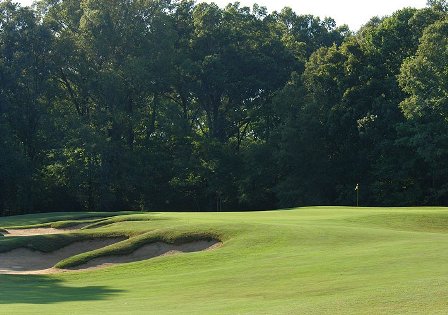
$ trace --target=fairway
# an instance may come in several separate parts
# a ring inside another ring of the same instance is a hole
[[[55,266],[62,268],[73,268],[92,259],[112,255],[129,255],[134,250],[150,243],[161,242],[177,244],[209,240],[221,241],[222,245],[211,250],[170,255],[93,270],[41,275],[1,275],[0,315],[31,314],[446,314],[448,309],[448,208],[363,208],[339,207],[309,207],[294,209],[258,212],[182,213],[57,213],[8,217],[0,219],[0,227],[4,229],[23,227],[34,228],[64,228],[84,222],[83,228],[60,234],[0,237],[0,254],[21,247],[50,252],[78,241],[93,239],[118,239],[112,245],[66,259]]]

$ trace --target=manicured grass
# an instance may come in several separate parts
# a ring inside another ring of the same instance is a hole
[[[11,314],[447,314],[448,303],[448,208],[372,208],[310,207],[280,211],[231,213],[157,213],[121,215],[108,219],[116,222],[93,229],[86,228],[63,238],[53,235],[26,237],[27,241],[4,237],[0,239],[0,249],[27,245],[49,247],[46,243],[57,243],[85,237],[130,236],[115,249],[124,251],[143,242],[159,239],[176,242],[205,237],[220,238],[224,243],[221,248],[211,251],[175,255],[122,265],[102,270],[65,274],[43,275],[1,275],[0,314]],[[43,214],[0,219],[0,226],[4,227],[73,220],[84,215]],[[87,254],[71,261],[86,259]]]

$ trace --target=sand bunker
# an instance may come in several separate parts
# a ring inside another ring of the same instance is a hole
[[[2,232],[2,233],[5,237],[20,236],[44,235],[49,234],[55,234],[68,233],[73,232],[80,229],[85,225],[79,225],[72,227],[63,229],[47,228],[41,228],[19,229],[6,229],[6,232]]]
[[[76,242],[60,249],[49,253],[39,251],[26,248],[20,248],[12,250],[8,252],[0,253],[0,274],[39,274],[60,273],[90,270],[104,268],[119,264],[145,260],[160,256],[183,253],[215,249],[221,245],[221,242],[215,240],[207,241],[199,241],[178,245],[170,244],[159,242],[143,245],[132,253],[128,255],[121,255],[105,256],[93,259],[85,264],[69,269],[61,269],[53,268],[54,265],[63,260],[76,255],[104,247],[115,243],[124,240],[124,236],[119,238],[98,239]],[[8,237],[15,236],[24,236],[67,233],[78,230],[91,223],[78,225],[65,229],[45,228],[23,229],[6,229],[7,233],[3,232],[4,236]]]
[[[122,255],[106,256],[94,259],[85,264],[69,269],[57,269],[52,267],[60,261],[75,255],[110,245],[124,239],[100,239],[76,242],[53,252],[46,253],[25,248],[20,248],[4,253],[0,253],[0,274],[40,274],[59,273],[90,270],[108,267],[119,264],[133,262],[171,254],[191,252],[213,249],[219,247],[221,243],[217,241],[199,241],[180,245],[176,245],[159,242],[144,245],[129,255]]]
[[[41,228],[33,228],[11,229],[4,229],[2,233],[5,237],[22,236],[43,235],[68,233],[77,231],[87,226],[92,224],[92,222],[88,222],[86,223],[82,223],[78,224],[68,227],[60,229],[47,227]]]
[[[5,229],[2,233],[4,237],[21,236],[43,235],[54,234],[58,234],[74,232],[80,230],[85,227],[95,223],[89,222],[87,223],[82,223],[78,224],[65,228],[59,229],[46,227],[42,228],[36,228],[14,229]],[[115,222],[106,222],[104,223],[96,224],[93,228],[97,228],[112,224]]]
[[[111,238],[109,239],[99,239],[76,242],[53,252],[43,252],[26,248],[20,248],[12,250],[8,252],[0,253],[0,274],[16,274],[39,273],[39,271],[50,268],[60,261],[75,255],[101,248],[123,240],[126,238]]]
[[[119,264],[140,261],[162,256],[183,253],[195,252],[199,251],[210,250],[220,247],[221,243],[214,240],[208,241],[202,240],[204,241],[197,241],[189,243],[176,245],[162,242],[151,243],[142,246],[129,255],[123,255],[105,256],[94,259],[84,264],[70,269],[72,270],[89,270],[108,267]]]

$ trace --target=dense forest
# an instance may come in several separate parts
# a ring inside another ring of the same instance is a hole
[[[256,210],[309,205],[356,205],[355,185],[359,183],[359,204],[382,206],[442,205],[448,204],[448,5],[444,0],[429,1],[425,9],[405,8],[387,17],[374,17],[359,30],[353,31],[346,26],[337,26],[332,19],[298,14],[288,8],[272,13],[255,4],[251,9],[236,2],[225,7],[187,0],[42,0],[32,7],[23,7],[9,0],[0,2],[0,215],[55,211],[159,210],[170,211],[221,211]]]

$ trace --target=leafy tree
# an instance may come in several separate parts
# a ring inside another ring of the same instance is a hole
[[[447,11],[448,5],[446,1],[447,0],[427,0],[427,6],[434,9],[438,11],[443,11],[441,12]]]
[[[410,143],[430,167],[431,187],[427,202],[445,204],[447,196],[446,180],[448,173],[448,169],[446,165],[447,150],[446,143],[448,106],[446,101],[448,92],[445,87],[447,68],[447,43],[446,32],[448,28],[448,21],[440,20],[431,25],[425,30],[420,42],[416,55],[405,62],[402,66],[399,81],[403,89],[409,95],[400,105],[407,117],[413,120],[415,134],[409,138]]]
[[[165,11],[170,8],[166,3],[150,1],[113,1],[53,2],[49,1],[45,7],[45,22],[52,26],[56,39],[58,70],[55,74],[65,94],[61,96],[64,100],[61,104],[69,105],[73,110],[59,107],[60,114],[70,115],[77,126],[68,129],[67,142],[71,145],[70,150],[60,152],[59,156],[66,160],[61,171],[67,173],[71,167],[79,168],[76,176],[78,184],[70,189],[76,193],[77,199],[89,209],[134,208],[139,206],[142,191],[137,188],[141,185],[142,170],[137,167],[140,159],[147,160],[143,155],[156,153],[147,150],[146,146],[154,142],[153,138],[156,134],[157,117],[161,111],[160,95],[169,89],[171,54],[175,35]],[[78,162],[66,164],[73,159]],[[75,53],[66,54],[67,50]]]
[[[426,9],[402,9],[389,17],[373,18],[354,35],[346,26],[337,27],[333,19],[296,14],[289,7],[271,14],[256,4],[251,8],[234,3],[221,8],[216,5],[191,1],[117,0],[42,0],[32,8],[22,8],[8,0],[0,3],[0,209],[0,215],[38,211],[71,210],[158,209],[218,210],[256,209],[315,204],[354,204],[354,184],[360,183],[363,203],[377,205],[445,204],[447,197],[446,137],[448,108],[445,99],[447,30],[445,1],[429,1]]]
[[[201,156],[209,156],[212,160],[205,160],[199,172],[206,182],[209,210],[216,203],[216,199],[235,200],[237,196],[220,196],[225,191],[237,191],[225,175],[236,172],[235,166],[240,164],[238,153],[244,141],[250,134],[250,124],[254,121],[252,116],[265,101],[270,98],[273,92],[283,84],[294,62],[294,56],[287,51],[279,38],[271,37],[269,24],[256,16],[260,11],[254,13],[248,8],[241,8],[238,4],[228,5],[224,10],[213,4],[202,3],[195,7],[193,13],[193,24],[192,37],[189,48],[190,53],[182,71],[191,77],[190,90],[190,98],[183,98],[191,103],[189,108],[193,108],[195,127],[201,143],[199,147]],[[228,158],[235,161],[232,166],[222,162]],[[231,153],[216,156],[211,152]]]
[[[52,67],[49,61],[52,38],[48,29],[40,24],[33,11],[29,8],[22,8],[10,1],[0,2],[0,49],[2,57],[0,61],[0,115],[3,125],[5,150],[2,156],[3,179],[0,180],[5,185],[12,185],[14,191],[12,199],[16,201],[16,209],[22,212],[29,212],[32,206],[39,208],[39,191],[40,187],[36,179],[40,165],[45,157],[43,153],[46,143],[43,134],[43,118],[47,113],[46,109],[53,91],[49,73]],[[10,167],[16,169],[18,173],[11,173]],[[11,187],[4,190],[10,191]]]
[[[312,15],[297,15],[290,7],[286,7],[280,12],[274,12],[273,16],[283,28],[283,38],[287,43],[292,41],[298,43],[300,43],[304,50],[304,56],[307,58],[317,49],[321,47],[328,47],[334,44],[340,45],[343,40],[350,33],[348,26],[344,25],[337,28],[334,19],[328,18],[324,19],[323,21],[319,18]]]

